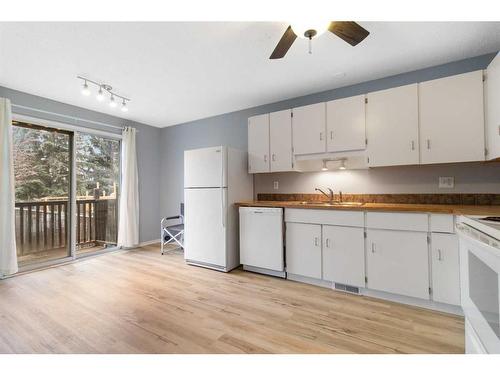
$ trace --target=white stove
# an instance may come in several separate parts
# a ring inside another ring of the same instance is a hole
[[[466,353],[500,353],[500,242],[500,219],[481,216],[461,216],[457,223],[457,231],[460,241],[460,268],[461,290],[461,303],[466,320],[465,328],[466,334]]]
[[[459,222],[460,222],[477,230],[489,236],[498,242],[500,242],[500,217],[476,216],[461,216]]]

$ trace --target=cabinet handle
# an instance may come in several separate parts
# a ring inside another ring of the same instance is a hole
[[[375,243],[372,242],[371,245],[371,252],[374,253],[375,253]]]
[[[267,162],[267,155],[264,155],[264,162]]]
[[[276,161],[276,157],[274,153],[272,155],[272,161]]]
[[[415,149],[415,143],[413,139],[411,142],[411,150],[414,151]]]
[[[333,131],[330,131],[330,140],[333,140]]]
[[[438,261],[442,261],[442,254],[440,249],[437,250],[438,254]]]
[[[431,144],[430,139],[427,139],[426,144],[427,142],[427,149],[430,150],[431,148]]]
[[[314,245],[317,246],[318,246],[318,241],[319,241],[318,237],[315,237],[314,240]]]
[[[327,238],[326,241],[326,247],[329,248],[330,246],[330,239]]]
[[[323,139],[323,134],[324,133],[320,132],[320,135],[319,138],[321,142]]]

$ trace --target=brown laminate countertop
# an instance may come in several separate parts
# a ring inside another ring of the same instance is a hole
[[[327,205],[319,203],[312,203],[304,204],[298,201],[244,201],[235,203],[237,206],[246,207],[272,207],[312,209],[347,210],[366,211],[405,212],[415,212],[438,213],[461,215],[477,215],[500,216],[500,205],[459,205],[437,204],[410,204],[388,203],[367,203],[357,206],[353,206]]]

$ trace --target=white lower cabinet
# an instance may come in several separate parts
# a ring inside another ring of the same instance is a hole
[[[456,234],[436,233],[431,233],[432,277],[432,286],[433,300],[439,302],[456,305],[460,305],[460,290],[459,267],[459,251],[458,240]]]
[[[426,300],[441,303],[460,306],[459,260],[458,241],[454,229],[454,215],[395,212],[371,212],[332,210],[318,210],[286,208],[285,212],[286,230],[286,272],[290,274],[382,292]]]
[[[321,225],[296,223],[286,223],[286,269],[287,273],[318,279],[322,278]]]
[[[365,287],[364,256],[364,228],[323,225],[322,227],[323,249],[323,258],[322,267],[324,280],[360,287]]]
[[[427,232],[418,232],[372,229],[367,229],[366,253],[368,288],[402,295],[425,299],[429,299],[429,270]]]

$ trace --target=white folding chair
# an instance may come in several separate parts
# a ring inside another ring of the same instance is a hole
[[[165,245],[172,243],[176,243],[178,246],[174,248],[168,250],[168,251],[177,250],[180,246],[180,248],[184,249],[183,243],[184,241],[184,205],[182,202],[180,205],[180,215],[163,218],[161,221],[161,252],[162,256],[167,250],[165,250]],[[172,221],[177,221],[177,224],[172,225]]]

